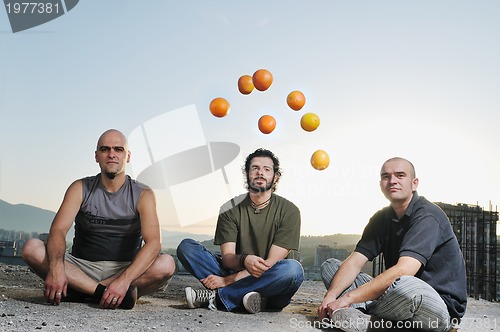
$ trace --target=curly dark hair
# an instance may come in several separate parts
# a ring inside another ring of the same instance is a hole
[[[276,189],[276,186],[282,174],[282,169],[281,171],[279,160],[275,154],[269,150],[261,148],[259,148],[252,153],[248,155],[245,161],[244,169],[243,170],[245,174],[247,182],[246,186],[248,190],[248,176],[250,169],[250,165],[253,158],[260,157],[266,157],[270,158],[273,162],[273,167],[274,175],[276,179],[275,183],[272,189],[273,193]]]

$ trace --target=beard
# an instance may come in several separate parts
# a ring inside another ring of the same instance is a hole
[[[253,184],[247,176],[247,180],[248,186],[251,191],[262,193],[272,189],[274,185],[274,175],[271,181],[269,182],[263,178],[257,178],[253,180],[257,180],[260,179],[266,181],[266,185],[264,186],[257,186]]]
[[[105,172],[105,173],[108,178],[108,179],[112,180],[116,177],[117,173],[118,172]]]

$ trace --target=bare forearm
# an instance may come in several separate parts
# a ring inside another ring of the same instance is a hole
[[[131,283],[140,277],[152,264],[158,256],[160,251],[161,245],[158,243],[146,243],[139,251],[135,257],[132,262],[128,267],[119,277],[121,279],[127,280],[128,283]]]
[[[330,297],[328,298],[334,299],[338,298],[342,292],[346,289],[351,286],[354,281],[359,273],[359,271],[355,268],[350,267],[345,264],[340,266],[332,281],[325,297]]]
[[[384,293],[397,277],[397,275],[394,275],[393,271],[386,271],[370,281],[347,293],[345,296],[350,304],[364,302],[378,299],[378,298],[384,294]]]
[[[66,250],[66,241],[65,234],[59,231],[55,231],[50,233],[47,241],[47,252],[49,263],[49,268],[55,265],[64,261],[64,257]]]

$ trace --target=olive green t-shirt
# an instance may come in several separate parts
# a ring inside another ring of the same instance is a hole
[[[255,209],[251,206],[251,202],[248,194],[236,197],[221,207],[221,211],[218,218],[215,236],[214,240],[214,244],[219,245],[229,242],[236,242],[236,254],[251,254],[267,259],[268,254],[272,244],[290,250],[298,250],[300,238],[300,211],[293,203],[275,194],[272,194],[269,204],[258,213],[255,213]]]

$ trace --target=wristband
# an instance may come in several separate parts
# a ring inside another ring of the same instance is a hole
[[[241,254],[239,259],[239,263],[240,267],[243,267],[241,268],[245,269],[244,262],[246,258],[249,255],[245,254]]]

